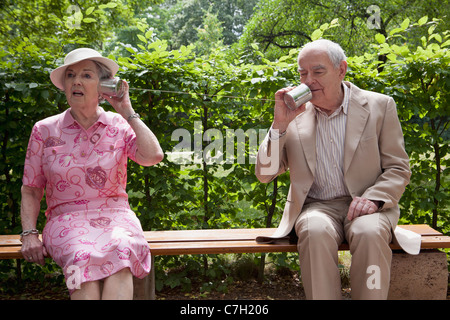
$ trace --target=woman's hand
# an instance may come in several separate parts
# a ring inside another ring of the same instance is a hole
[[[47,251],[43,244],[39,239],[37,234],[29,234],[24,236],[22,240],[22,245],[21,252],[25,260],[43,265],[46,263],[44,259],[47,255]]]
[[[35,229],[37,220],[40,210],[40,202],[42,199],[44,193],[43,189],[26,186],[22,186],[21,191],[22,198],[21,203],[21,217],[23,230],[28,230]],[[34,262],[43,265],[45,264],[44,257],[47,256],[47,252],[43,244],[38,238],[38,234],[32,233],[23,236],[22,241],[21,253],[26,260],[30,262]]]
[[[111,97],[103,94],[103,97],[112,105],[116,112],[122,115],[129,123],[136,135],[136,142],[137,146],[136,157],[136,162],[143,166],[151,166],[157,164],[164,158],[164,154],[156,137],[143,121],[137,118],[128,118],[135,113],[129,97],[129,84],[125,81],[125,93],[121,98]]]
[[[132,115],[135,113],[133,109],[129,95],[129,86],[127,82],[123,80],[125,90],[123,96],[119,98],[120,97],[115,97],[104,94],[102,94],[103,98],[105,98],[111,105],[115,110],[115,111],[121,115],[126,119],[127,119]]]

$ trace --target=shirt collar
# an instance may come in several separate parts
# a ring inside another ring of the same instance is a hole
[[[344,90],[344,98],[342,104],[344,114],[348,114],[349,96],[349,89],[342,81],[342,86]]]
[[[78,123],[73,117],[70,111],[71,107],[64,112],[63,120],[62,124],[64,128],[71,127],[75,128],[79,128],[81,127]],[[99,107],[101,111],[101,113],[96,123],[103,123],[101,124],[107,125],[106,113],[105,112],[103,108]]]
[[[326,116],[330,118],[336,116],[334,115],[338,115],[341,111],[346,115],[348,114],[349,94],[349,89],[342,81],[343,92],[344,90],[344,96],[341,104],[338,109],[336,109],[334,113],[329,116],[323,111],[315,106],[314,107],[317,114],[317,112]]]

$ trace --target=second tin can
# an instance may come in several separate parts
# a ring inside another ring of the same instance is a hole
[[[312,94],[310,89],[307,85],[303,84],[301,84],[298,86],[284,95],[284,100],[288,107],[292,110],[294,110],[298,108],[298,107],[312,99]]]
[[[118,78],[111,78],[113,79],[109,79],[101,80],[99,83],[99,92],[100,92],[109,96],[114,97],[121,98],[124,94],[125,90],[124,81]]]

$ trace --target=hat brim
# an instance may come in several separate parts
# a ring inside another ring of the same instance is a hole
[[[72,60],[68,63],[61,66],[53,70],[50,75],[50,78],[53,84],[59,89],[64,90],[64,77],[66,69],[70,66],[82,61],[87,60],[94,60],[99,62],[105,65],[111,72],[113,77],[117,73],[119,66],[117,63],[110,59],[104,57],[98,56],[82,56]],[[70,52],[69,54],[66,56],[69,56]]]

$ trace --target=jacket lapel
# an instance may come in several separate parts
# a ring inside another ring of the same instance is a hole
[[[296,118],[296,122],[300,140],[301,145],[310,170],[314,176],[315,175],[316,161],[316,122],[314,108],[312,104],[308,103],[306,111],[300,116]]]
[[[370,113],[364,106],[367,102],[367,98],[360,94],[360,89],[353,85],[350,85],[350,97],[348,109],[348,114],[346,126],[345,142],[344,161],[344,173],[346,173],[349,167],[354,155],[366,125]]]

